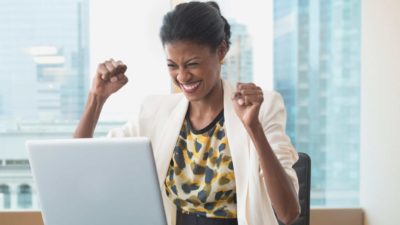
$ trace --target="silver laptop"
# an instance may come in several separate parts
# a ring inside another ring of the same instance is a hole
[[[163,225],[167,224],[163,207],[161,194],[157,177],[153,155],[150,142],[147,138],[103,138],[99,139],[75,139],[30,141],[26,143],[29,154],[29,159],[34,179],[36,183],[44,221],[45,225]]]

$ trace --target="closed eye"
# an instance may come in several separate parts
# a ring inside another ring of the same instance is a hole
[[[190,66],[197,66],[199,64],[197,63],[190,63],[186,65]]]
[[[168,64],[166,65],[170,68],[175,68],[177,66],[173,64]]]

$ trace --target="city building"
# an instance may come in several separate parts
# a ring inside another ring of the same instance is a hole
[[[0,118],[0,141],[1,145],[0,158],[0,209],[15,209],[38,208],[36,190],[33,184],[24,143],[27,139],[58,138],[70,138],[73,131],[70,127],[75,126],[82,113],[84,103],[87,95],[89,80],[88,67],[89,60],[88,56],[89,40],[88,18],[89,14],[88,0],[64,0],[56,1],[44,0],[39,2],[26,0],[13,1],[9,0],[1,0],[0,5],[0,60],[1,64],[0,69]]]
[[[27,140],[50,139],[66,139],[71,138],[78,121],[60,121],[56,122],[42,121],[36,121],[34,122],[24,122],[16,124],[6,124],[8,129],[0,129],[1,156],[0,159],[0,210],[5,209],[38,209],[40,205],[35,184],[32,177],[29,164],[27,151],[24,144]],[[124,122],[117,122],[100,122],[97,127],[95,137],[104,137],[110,129],[121,126]]]
[[[82,106],[85,100],[89,82],[88,76],[88,50],[89,46],[88,27],[88,0],[41,1],[40,3],[27,0],[16,1],[5,0],[0,2],[0,21],[8,21],[0,24],[0,61],[2,65],[0,69],[0,82],[5,85],[0,85],[0,120],[8,120],[12,119],[19,120],[34,120],[39,118],[52,119],[77,119],[82,113]]]
[[[312,159],[312,205],[331,205],[351,206],[358,204],[359,179],[360,95],[360,1],[329,0],[323,2],[315,0],[282,1],[276,0],[274,6],[274,88],[283,95],[288,115],[287,131],[298,151],[309,153]]]
[[[231,31],[231,45],[229,50],[225,58],[221,73],[223,79],[230,81],[230,83],[235,84],[240,81],[241,82],[253,82],[253,55],[251,38],[247,30],[246,25],[238,23],[232,20],[230,21]]]

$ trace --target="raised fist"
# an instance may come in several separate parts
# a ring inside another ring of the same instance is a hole
[[[112,94],[116,92],[128,82],[128,79],[125,74],[127,67],[125,64],[120,61],[116,61],[111,59],[99,64],[96,73],[96,75],[93,80],[93,84],[90,92],[97,95],[104,97],[108,97]]]

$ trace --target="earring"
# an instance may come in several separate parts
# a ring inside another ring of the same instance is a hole
[[[222,59],[220,62],[221,66],[223,64],[225,64],[225,59]]]

